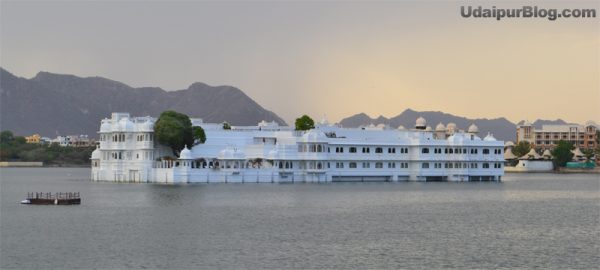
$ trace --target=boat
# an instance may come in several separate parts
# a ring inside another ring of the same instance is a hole
[[[19,203],[23,204],[44,205],[77,205],[81,204],[81,200],[79,192],[59,192],[55,193],[45,192],[32,192],[27,194],[27,198]]]

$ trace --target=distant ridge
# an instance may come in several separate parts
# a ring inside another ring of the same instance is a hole
[[[451,122],[456,124],[459,129],[466,130],[473,123],[479,127],[480,135],[484,135],[488,132],[493,133],[497,139],[514,141],[516,138],[516,125],[503,117],[491,119],[484,118],[472,119],[437,111],[415,111],[411,109],[407,109],[395,117],[389,118],[381,116],[377,118],[370,118],[366,113],[361,113],[342,119],[339,123],[345,127],[358,127],[362,125],[376,124],[385,124],[395,128],[401,125],[407,128],[412,128],[417,118],[421,116],[425,118],[428,125],[435,129],[435,126],[440,122],[446,125]],[[540,128],[544,124],[566,124],[564,120],[559,119],[557,120],[537,120],[533,123],[536,128]]]
[[[187,114],[191,117],[198,117],[207,122],[220,122],[227,121],[235,125],[256,125],[260,120],[275,121],[283,125],[284,120],[271,111],[265,109],[237,88],[230,86],[210,86],[203,83],[194,83],[186,89],[174,91],[166,91],[157,87],[148,87],[134,88],[120,82],[100,77],[89,77],[83,78],[78,76],[40,72],[31,79],[17,77],[0,67],[0,130],[10,130],[20,135],[28,135],[34,133],[53,137],[57,135],[84,134],[96,137],[101,118],[110,117],[111,112],[129,112],[134,116],[158,116],[162,111],[172,109]]]

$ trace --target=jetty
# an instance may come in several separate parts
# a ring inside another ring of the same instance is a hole
[[[79,192],[58,192],[54,193],[48,192],[31,192],[27,194],[27,198],[20,203],[24,204],[45,205],[77,205],[81,204],[81,198]]]

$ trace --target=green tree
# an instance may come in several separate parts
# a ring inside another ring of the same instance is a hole
[[[225,130],[229,130],[231,129],[231,125],[227,122],[223,122],[223,129]]]
[[[14,143],[17,144],[26,144],[26,140],[25,137],[21,136],[15,136],[14,139]]]
[[[7,143],[11,142],[14,138],[14,133],[13,135],[12,131],[7,130],[0,132],[0,143]]]
[[[295,120],[295,129],[298,130],[309,130],[314,128],[314,120],[307,115],[303,115]]]
[[[186,145],[190,147],[194,144],[194,140],[191,121],[187,115],[173,111],[164,111],[160,116],[154,127],[155,136],[158,142],[171,148],[174,154],[178,156],[179,153]]]
[[[206,137],[205,132],[202,127],[198,126],[195,126],[191,129],[193,129],[193,137],[195,142],[199,143],[203,143],[206,141]]]
[[[565,166],[567,162],[571,161],[573,157],[573,153],[570,151],[574,149],[574,148],[573,144],[569,142],[561,140],[560,140],[557,145],[552,151],[552,154],[554,158],[553,161],[555,168],[561,167]]]
[[[520,157],[526,154],[531,150],[531,146],[529,142],[527,141],[520,141],[513,149],[512,151],[515,156]]]
[[[594,156],[594,151],[595,153],[594,149],[583,149],[581,150],[582,152],[585,156],[587,161],[590,161],[593,156]]]

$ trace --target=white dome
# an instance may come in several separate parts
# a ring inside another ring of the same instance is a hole
[[[327,139],[326,135],[322,132],[318,130],[312,129],[303,135],[303,137],[304,141],[311,142],[323,142],[327,140]]]
[[[462,143],[464,139],[464,137],[459,134],[454,134],[450,136],[446,139],[446,140],[451,143],[458,144]]]
[[[426,131],[432,131],[433,130],[431,126],[427,126],[425,130]]]
[[[219,156],[220,159],[244,159],[245,157],[244,153],[236,148],[236,149],[230,147],[226,147],[226,148],[220,151]]]
[[[487,133],[489,134],[482,140],[487,141],[496,141],[495,137],[491,134]]]
[[[426,126],[426,122],[425,118],[421,117],[417,118],[417,119],[415,123],[415,127],[424,127]]]
[[[400,127],[399,125],[397,129],[400,130],[406,130],[406,128],[402,125],[400,125]]]
[[[468,133],[477,133],[479,132],[478,128],[475,124],[471,124],[468,129]]]
[[[187,146],[180,152],[180,155],[179,159],[192,159],[192,157],[190,149],[187,148]]]
[[[512,160],[517,158],[519,157],[516,157],[510,148],[508,149],[504,152],[504,159],[507,160]]]
[[[133,122],[128,119],[129,118],[124,118],[119,121],[119,131],[134,131],[134,126]]]
[[[323,117],[320,122],[321,125],[324,126],[328,126],[329,124],[328,120],[327,119],[326,115],[323,115]]]
[[[536,149],[531,148],[529,152],[521,157],[520,159],[539,159],[542,157],[534,150]]]
[[[512,141],[509,141],[505,142],[505,147],[514,147],[514,143]]]
[[[576,148],[573,150],[570,151],[574,154],[575,157],[580,157],[584,156],[584,155],[579,148],[578,146],[577,148]]]
[[[97,147],[91,154],[91,159],[93,160],[97,160],[101,159],[101,153],[99,149]]]
[[[551,158],[552,156],[552,155],[549,149],[547,149],[543,152],[542,156],[545,157]]]
[[[100,127],[100,132],[110,132],[112,131],[112,127],[110,123],[107,121],[102,121],[101,128]]]
[[[150,132],[154,130],[154,124],[151,120],[147,120],[147,121],[141,124],[140,127],[140,131],[145,131]]]
[[[453,131],[456,130],[456,124],[451,122],[447,124],[446,129],[449,130]]]
[[[436,129],[434,130],[439,131],[445,131],[445,126],[440,122],[436,127]]]
[[[233,150],[229,148],[224,148],[226,149],[221,150],[219,154],[219,158],[222,159],[229,159],[233,158]]]

